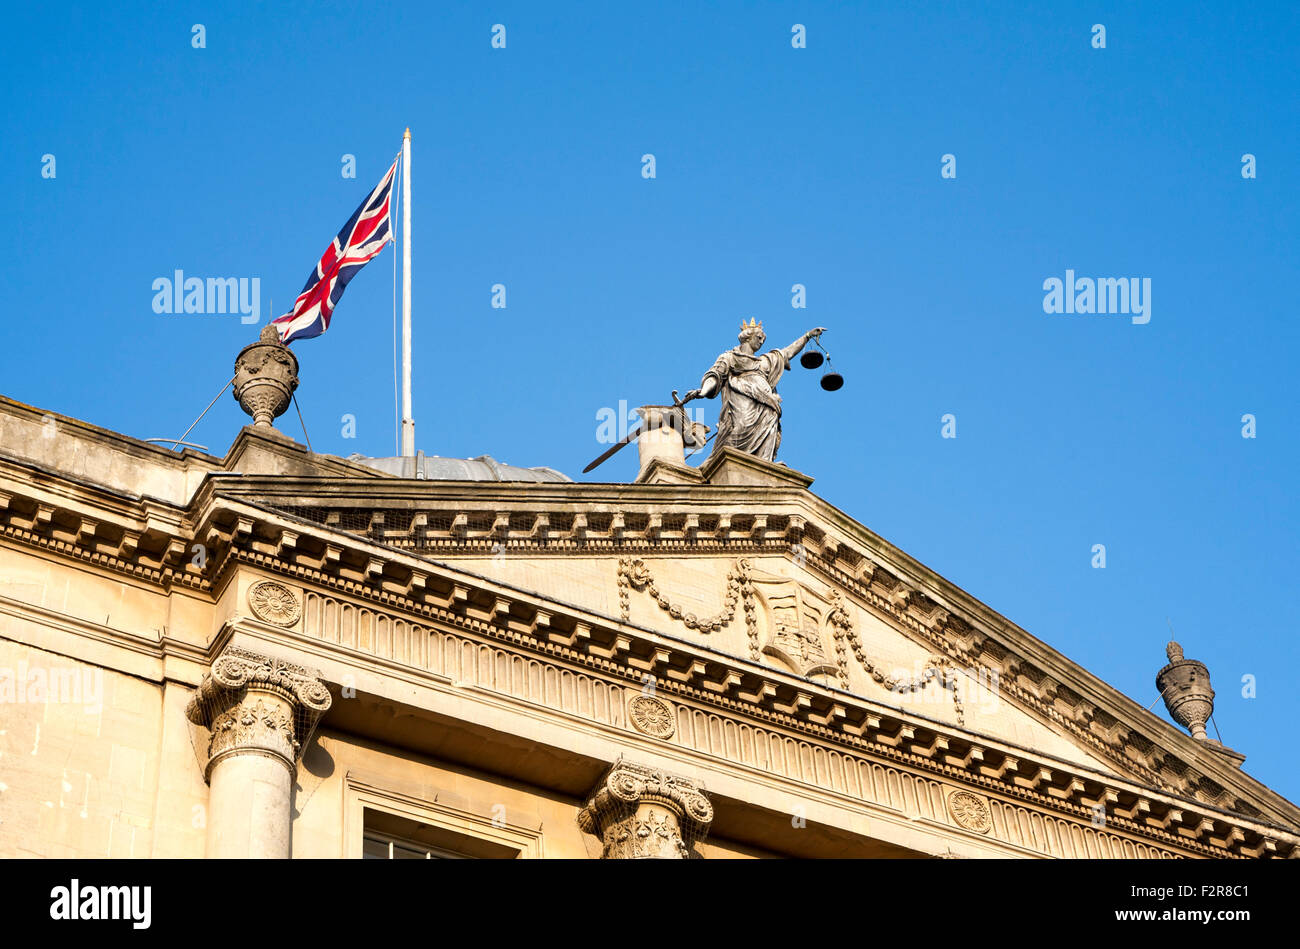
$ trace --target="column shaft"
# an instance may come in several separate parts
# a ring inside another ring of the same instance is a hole
[[[292,796],[297,760],[319,719],[332,702],[329,691],[313,673],[301,666],[231,647],[217,659],[187,708],[187,718],[210,731],[204,775],[210,786],[207,831],[207,855],[211,858],[284,858],[290,855]]]

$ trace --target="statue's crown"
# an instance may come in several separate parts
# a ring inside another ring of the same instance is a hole
[[[748,323],[742,321],[740,325],[742,331],[752,329],[762,330],[762,323],[755,320],[752,317]]]

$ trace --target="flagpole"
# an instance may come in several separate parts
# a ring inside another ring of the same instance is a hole
[[[403,219],[402,258],[403,273],[402,278],[402,395],[401,456],[406,457],[415,457],[414,421],[412,417],[411,373],[411,251],[410,146],[411,134],[408,126],[404,134],[402,146],[402,199]]]

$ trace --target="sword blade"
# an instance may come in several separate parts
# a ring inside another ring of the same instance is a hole
[[[641,434],[642,428],[637,428],[629,433],[622,439],[595,459],[583,469],[583,473],[588,473],[597,467],[632,441]]]

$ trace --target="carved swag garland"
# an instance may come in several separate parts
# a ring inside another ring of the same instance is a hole
[[[657,586],[647,564],[641,558],[621,558],[618,567],[618,583],[621,617],[626,622],[630,617],[630,589],[644,590],[664,612],[690,629],[707,634],[721,629],[732,622],[737,602],[743,603],[751,659],[761,661],[757,615],[751,565],[747,559],[737,559],[728,574],[723,609],[716,615],[702,619],[678,604],[674,604]],[[847,690],[849,683],[848,649],[852,649],[855,658],[876,683],[900,695],[920,692],[934,681],[949,692],[954,705],[958,725],[964,725],[964,709],[957,687],[957,669],[947,658],[938,654],[930,655],[920,675],[907,679],[899,678],[885,673],[867,656],[853,623],[845,598],[839,590],[832,589],[829,596],[831,607],[826,619],[833,633],[839,684]]]
[[[840,683],[843,688],[848,689],[848,676],[847,647],[851,647],[858,661],[873,680],[892,692],[901,694],[918,692],[934,680],[950,692],[954,706],[958,725],[964,725],[964,709],[956,684],[956,669],[946,657],[936,654],[929,656],[920,675],[910,679],[900,679],[882,672],[867,656],[855,629],[843,595],[837,589],[830,592],[831,610],[827,618],[833,632]]]
[[[644,559],[621,558],[618,567],[618,580],[621,615],[624,622],[630,617],[630,588],[644,589],[663,611],[687,627],[707,634],[727,626],[733,619],[737,600],[743,600],[751,657],[757,661],[760,657],[759,641],[750,563],[744,559],[737,560],[727,575],[727,590],[722,611],[713,617],[701,619],[679,605],[673,604],[659,591]]]

